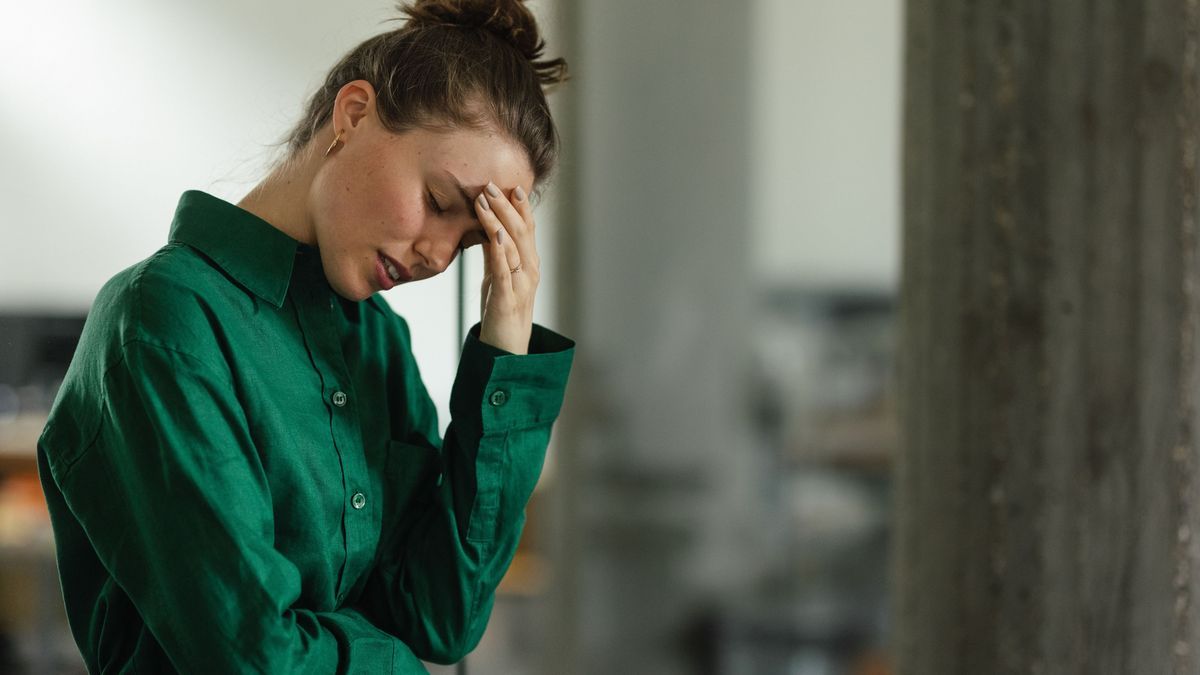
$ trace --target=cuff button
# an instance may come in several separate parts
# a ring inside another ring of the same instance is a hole
[[[496,390],[491,395],[489,399],[492,406],[502,406],[506,403],[508,396],[504,390]]]

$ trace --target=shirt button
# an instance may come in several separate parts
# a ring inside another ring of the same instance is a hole
[[[441,486],[443,484],[444,480],[444,472],[439,472],[436,483],[437,486]]]
[[[366,498],[364,494],[360,492],[356,492],[352,498],[352,504],[355,509],[361,509],[365,506]]]
[[[347,396],[344,392],[340,391],[336,391],[332,397],[332,402],[337,406],[341,407],[345,405],[347,401]]]
[[[490,403],[494,406],[502,406],[506,403],[508,396],[504,390],[495,390],[490,397]]]

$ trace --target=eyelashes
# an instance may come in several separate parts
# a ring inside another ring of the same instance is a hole
[[[446,209],[441,208],[431,191],[427,190],[427,194],[428,204],[430,208],[435,214],[440,216],[446,212]],[[465,237],[459,244],[457,249],[460,254],[475,244],[467,244]],[[483,238],[487,238],[485,234]]]
[[[427,195],[430,207],[435,213],[439,215],[443,214],[445,210],[441,208],[433,196],[431,191],[427,191]]]

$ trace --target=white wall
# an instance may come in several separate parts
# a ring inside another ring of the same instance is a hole
[[[174,208],[182,191],[195,187],[236,203],[263,175],[273,152],[268,146],[296,121],[307,98],[336,60],[365,37],[397,27],[392,2],[360,0],[350,2],[284,1],[179,3],[127,0],[99,3],[70,0],[56,3],[23,2],[7,9],[0,29],[0,221],[0,311],[86,312],[100,286],[112,275],[165,245]],[[455,269],[441,277],[384,293],[387,300],[411,321],[418,360],[445,427],[449,417],[446,405],[458,355]],[[552,199],[550,194],[538,212],[541,257],[553,261]],[[534,318],[546,324],[553,311],[553,266],[546,263]],[[479,253],[468,255],[468,326],[478,319]],[[539,17],[541,3],[530,3]]]
[[[755,0],[753,25],[752,186],[753,259],[760,278],[770,283],[852,286],[896,290],[899,282],[900,236],[900,128],[902,57],[902,0],[855,0],[850,2],[774,0]]]

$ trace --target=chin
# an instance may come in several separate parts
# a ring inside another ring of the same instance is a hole
[[[376,292],[374,288],[368,285],[358,289],[348,288],[341,284],[334,284],[331,282],[330,284],[335,293],[346,300],[354,302],[360,302],[367,299]]]

